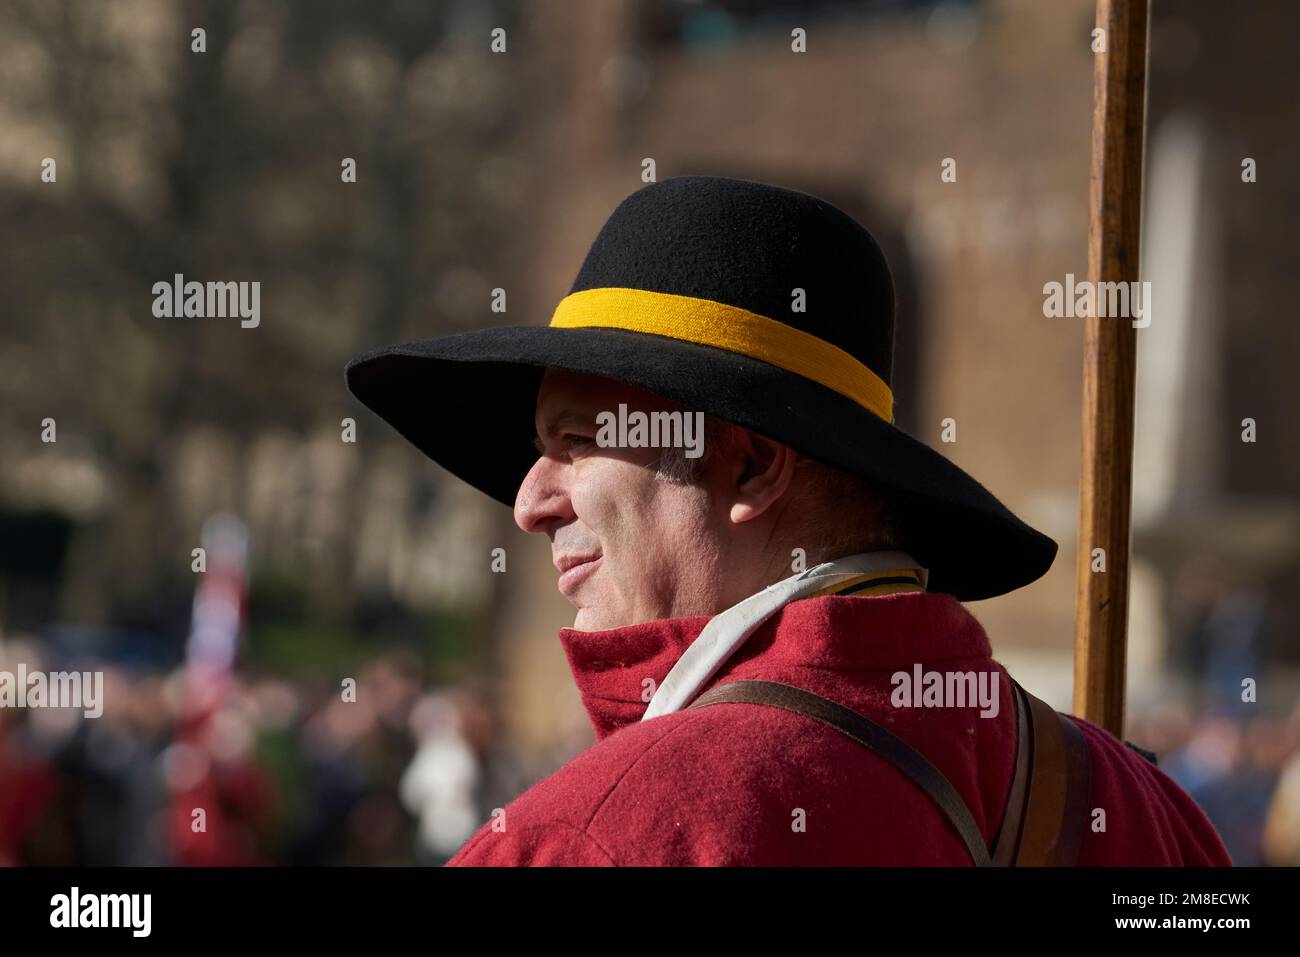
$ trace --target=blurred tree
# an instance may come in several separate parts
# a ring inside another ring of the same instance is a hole
[[[251,450],[261,435],[337,434],[341,417],[362,414],[341,385],[345,358],[383,342],[435,335],[489,322],[489,289],[506,283],[515,258],[513,219],[527,190],[521,142],[531,115],[524,92],[536,86],[525,56],[491,54],[489,30],[515,23],[514,3],[308,0],[247,3],[199,0],[91,4],[68,0],[15,0],[0,9],[0,148],[8,178],[0,181],[0,217],[7,239],[0,287],[6,306],[0,342],[0,496],[23,499],[11,481],[33,462],[60,461],[79,449],[98,466],[110,486],[101,508],[84,508],[65,572],[63,614],[81,620],[150,623],[184,619],[192,589],[189,558],[200,510],[248,510]],[[321,484],[311,463],[284,452],[289,497],[330,493],[340,533],[321,542],[311,509],[279,512],[277,528],[253,528],[254,544],[279,543],[276,561],[310,585],[319,616],[344,620],[355,607],[352,540],[382,445],[398,441],[371,428],[364,446],[341,446],[342,491]],[[235,320],[153,318],[151,285],[179,274],[198,281],[260,281],[262,322],[253,330]],[[182,452],[195,437],[211,438],[223,453],[202,482],[185,472]],[[405,502],[426,505],[437,492],[429,471]],[[59,444],[39,444],[40,421],[57,420]],[[57,161],[57,182],[41,183],[41,162],[48,155]],[[191,50],[191,30],[205,30],[206,52]],[[342,181],[344,158],[356,160],[356,183]]]

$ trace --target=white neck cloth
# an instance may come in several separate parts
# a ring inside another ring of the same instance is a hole
[[[787,603],[855,577],[902,568],[914,568],[920,571],[922,588],[926,588],[928,575],[908,554],[897,551],[877,551],[856,554],[822,564],[775,583],[713,617],[664,678],[649,703],[641,721],[679,710],[689,704],[729,658],[765,622]]]

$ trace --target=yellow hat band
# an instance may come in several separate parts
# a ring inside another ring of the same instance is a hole
[[[891,389],[876,373],[847,352],[807,332],[738,307],[699,298],[635,289],[614,287],[589,289],[567,295],[558,305],[549,324],[552,328],[611,328],[653,334],[721,349],[757,359],[818,383],[846,397],[886,421],[893,422],[893,398]]]

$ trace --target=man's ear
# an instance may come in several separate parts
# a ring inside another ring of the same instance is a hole
[[[797,455],[789,447],[745,429],[736,429],[733,437],[733,467],[737,469],[730,516],[732,521],[738,523],[752,520],[765,512],[785,494],[792,481]]]

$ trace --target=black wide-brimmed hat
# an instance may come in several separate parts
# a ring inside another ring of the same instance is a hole
[[[895,303],[892,276],[879,246],[867,230],[831,204],[802,192],[749,181],[684,175],[644,187],[620,202],[593,242],[568,295],[558,305],[548,326],[494,328],[386,347],[354,359],[346,366],[346,383],[357,397],[438,464],[508,506],[536,458],[534,416],[539,383],[546,367],[604,376],[660,394],[689,408],[756,431],[824,463],[867,479],[891,491],[902,516],[905,549],[929,570],[929,589],[971,601],[1002,594],[1034,581],[1048,570],[1058,549],[1054,541],[1022,522],[972,477],[893,424],[892,363]]]

